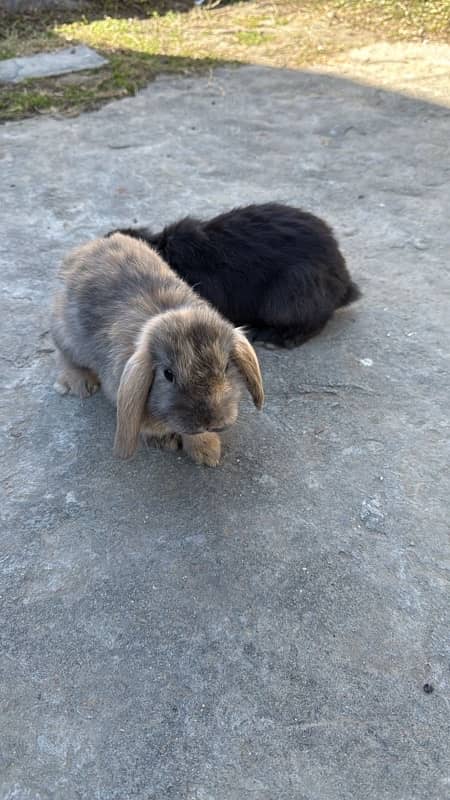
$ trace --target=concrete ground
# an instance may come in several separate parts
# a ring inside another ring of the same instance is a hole
[[[2,445],[0,668],[0,799],[14,800],[442,800],[450,797],[449,542],[449,152],[450,113],[447,108],[330,76],[259,68],[217,71],[208,78],[161,79],[137,96],[75,119],[38,119],[4,125],[0,131],[1,206],[0,210]],[[141,451],[132,463],[116,462],[112,456],[114,412],[100,395],[83,403],[53,393],[54,363],[48,334],[50,293],[57,264],[68,248],[115,225],[137,221],[160,225],[187,212],[209,215],[237,204],[273,199],[299,204],[324,216],[334,227],[365,299],[337,316],[321,336],[294,352],[260,351],[268,402],[260,415],[246,402],[239,425],[227,436],[223,466],[209,471],[173,454]]]

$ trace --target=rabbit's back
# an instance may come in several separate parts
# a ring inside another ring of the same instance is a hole
[[[107,386],[111,384],[110,394],[114,396],[123,366],[133,351],[142,326],[155,315],[188,302],[193,294],[192,290],[176,276],[158,255],[142,242],[117,234],[107,239],[98,239],[75,250],[65,258],[60,273],[63,280],[63,287],[56,300],[52,327],[53,335],[61,350],[77,363],[96,372]]]
[[[197,286],[197,291],[236,324],[269,325],[282,325],[286,301],[290,305],[289,322],[309,327],[309,318],[315,315],[318,309],[326,318],[340,306],[351,282],[347,268],[332,231],[324,221],[313,215],[293,207],[272,203],[234,209],[207,222],[202,222],[188,218],[166,229],[154,243],[165,259],[189,284]],[[268,308],[272,309],[272,316],[267,314]]]
[[[109,239],[99,239],[82,246],[68,255],[62,265],[61,274],[65,282],[67,295],[76,305],[85,330],[89,335],[119,319],[124,314],[128,315],[130,308],[147,317],[174,306],[174,292],[181,295],[180,303],[190,295],[190,291],[156,253],[142,242],[117,234]]]
[[[255,338],[284,346],[299,344],[320,331],[336,309],[359,298],[359,290],[352,280],[332,230],[323,220],[301,209],[277,203],[269,203],[236,208],[207,221],[186,217],[154,234],[149,228],[125,229],[123,233],[147,243],[158,251],[176,273],[234,324],[251,326]]]

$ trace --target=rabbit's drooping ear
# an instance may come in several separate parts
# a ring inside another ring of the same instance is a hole
[[[115,433],[114,451],[115,455],[121,458],[130,458],[137,448],[144,409],[153,379],[153,368],[148,346],[148,339],[137,349],[127,362],[122,374],[118,391],[117,400],[116,434]]]
[[[262,408],[264,400],[264,392],[261,373],[258,360],[255,351],[245,336],[240,329],[235,329],[234,334],[234,343],[231,354],[232,359],[241,373],[255,405],[258,409]]]

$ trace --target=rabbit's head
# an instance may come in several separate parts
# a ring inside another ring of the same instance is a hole
[[[257,408],[262,408],[264,396],[261,374],[256,354],[243,333],[234,328],[212,309],[202,304],[196,307],[168,311],[153,318],[144,326],[135,350],[125,366],[120,383],[117,400],[117,425],[115,446],[116,454],[127,458],[136,450],[141,422],[146,414],[163,423],[169,430],[177,433],[193,435],[210,431],[221,431],[233,424],[237,417],[241,389],[244,384],[250,393]]]

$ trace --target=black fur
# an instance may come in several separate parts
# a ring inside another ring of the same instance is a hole
[[[302,343],[322,330],[337,308],[349,304],[360,297],[360,291],[352,281],[332,231],[324,221],[300,209],[275,203],[233,209],[208,221],[188,217],[168,226],[156,235],[147,227],[120,229],[121,233],[143,240],[155,248],[174,270],[234,324],[250,327],[249,338],[291,348]]]

